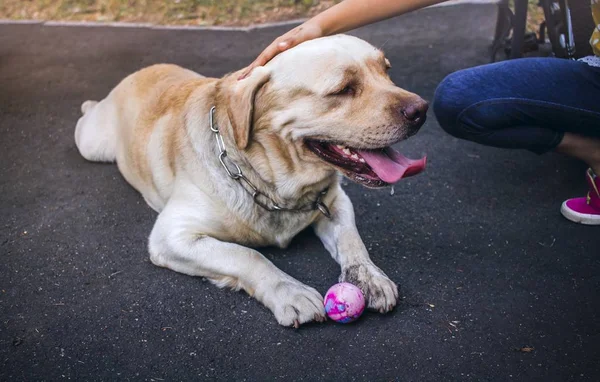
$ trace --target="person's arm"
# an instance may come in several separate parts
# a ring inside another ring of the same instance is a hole
[[[291,30],[273,41],[243,73],[240,79],[246,77],[254,67],[265,65],[269,61],[278,54],[305,41],[338,33],[342,33],[365,25],[393,17],[435,4],[440,3],[447,0],[344,0],[310,19],[301,25]]]
[[[323,33],[323,37],[338,33],[343,33],[356,28],[397,16],[435,4],[440,3],[447,0],[345,0],[315,16],[311,20],[319,25]]]

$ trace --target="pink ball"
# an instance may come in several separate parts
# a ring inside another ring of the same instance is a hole
[[[334,321],[342,323],[348,323],[357,320],[363,312],[365,307],[365,301],[362,291],[354,285],[349,283],[344,282],[333,285],[327,292],[324,299],[325,310],[328,316]]]

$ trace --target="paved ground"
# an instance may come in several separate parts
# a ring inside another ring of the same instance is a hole
[[[563,157],[497,150],[459,141],[444,134],[433,119],[401,149],[412,155],[428,152],[431,165],[426,173],[398,184],[392,197],[388,191],[371,191],[352,184],[346,187],[355,204],[359,229],[376,262],[402,286],[403,302],[392,314],[368,314],[354,325],[318,324],[296,330],[279,327],[269,312],[244,294],[220,290],[201,280],[158,268],[149,263],[145,242],[156,215],[122,179],[115,166],[88,163],[78,155],[72,138],[81,100],[102,98],[116,82],[135,69],[157,62],[174,62],[214,77],[249,63],[262,47],[285,28],[265,29],[252,32],[173,31],[121,28],[52,27],[29,25],[4,25],[0,27],[0,256],[0,380],[188,380],[192,379],[255,380],[552,381],[599,379],[600,305],[599,229],[570,224],[558,214],[562,199],[584,193],[583,164]],[[358,35],[385,49],[393,64],[392,76],[396,83],[431,99],[435,86],[448,72],[486,62],[496,14],[492,5],[460,6],[430,9],[358,31]],[[266,248],[262,251],[285,271],[323,292],[336,281],[339,270],[312,233],[304,233],[286,251]],[[533,346],[531,353],[514,350]]]

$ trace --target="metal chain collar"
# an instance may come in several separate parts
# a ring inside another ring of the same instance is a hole
[[[214,120],[215,106],[210,109],[209,119],[210,129],[214,133],[217,146],[219,152],[218,157],[221,164],[229,177],[239,182],[247,193],[251,195],[256,204],[268,211],[304,212],[318,210],[327,218],[331,218],[331,214],[329,208],[322,202],[322,198],[327,194],[328,188],[320,192],[316,199],[313,203],[297,208],[288,208],[279,206],[272,198],[258,190],[248,178],[244,176],[240,167],[228,157],[223,138],[219,131],[219,129]],[[227,161],[231,164],[228,168]],[[261,201],[261,199],[266,200],[266,202]]]

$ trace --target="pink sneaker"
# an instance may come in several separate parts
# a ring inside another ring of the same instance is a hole
[[[586,179],[589,185],[589,191],[586,197],[575,198],[567,200],[561,205],[561,212],[564,217],[574,222],[589,225],[600,225],[600,178],[593,173],[591,169],[588,169],[586,173]]]

